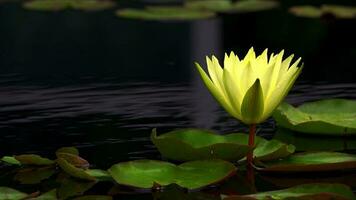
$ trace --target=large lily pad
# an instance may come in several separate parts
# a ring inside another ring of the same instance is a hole
[[[124,185],[140,188],[153,188],[159,186],[166,186],[170,184],[176,184],[185,188],[192,189],[196,189],[219,182],[235,174],[236,170],[235,166],[228,162],[220,160],[209,160],[188,162],[177,166],[168,162],[149,160],[136,160],[138,161],[133,161],[121,163],[114,165],[108,170],[111,175],[117,183]]]
[[[130,8],[124,9],[119,10],[116,12],[117,16],[122,17],[134,19],[151,20],[192,20],[210,18],[215,16],[215,13],[207,11],[205,11],[193,10],[181,7],[173,7],[159,6],[156,6],[152,7],[148,7],[144,9],[134,9]]]
[[[111,1],[107,0],[31,0],[33,1],[28,1],[23,4],[24,8],[31,10],[46,11],[59,11],[67,9],[74,9],[88,11],[94,11],[103,10],[114,7],[115,3]]]
[[[248,145],[248,135],[241,133],[234,133],[226,135],[219,135],[210,131],[198,129],[184,129],[172,131],[158,136],[154,128],[151,135],[151,139],[162,155],[167,158],[182,161],[187,161],[203,159],[220,159],[232,161],[237,161],[245,157],[251,149]],[[287,156],[294,152],[294,146],[282,143],[276,140],[268,141],[260,137],[256,137],[256,147],[254,151],[254,156],[260,160],[271,160]],[[176,150],[178,146],[180,150]]]
[[[343,137],[327,136],[319,137],[316,135],[312,135],[300,134],[291,130],[283,128],[278,128],[273,138],[288,144],[292,144],[296,147],[296,151],[345,151],[356,150],[356,138],[352,137]]]
[[[94,186],[97,183],[93,181],[89,182],[83,181],[79,181],[75,179],[69,178],[67,178],[63,180],[62,179],[60,187],[57,190],[57,194],[60,200],[61,199],[68,199],[69,197],[73,197],[77,196],[82,195],[88,190]]]
[[[234,3],[230,0],[198,0],[196,1],[188,1],[185,3],[185,7],[192,9],[206,10],[210,11],[219,12],[226,12],[230,13],[232,12],[237,13],[254,12],[272,9],[276,7],[279,5],[277,1],[264,0],[254,0],[242,1],[238,1]]]
[[[294,154],[286,158],[279,160],[267,162],[260,164],[262,167],[257,169],[266,172],[318,172],[322,171],[345,170],[356,170],[356,155],[343,153],[333,152],[310,152],[308,153],[300,153]]]
[[[0,187],[0,199],[7,200],[14,200],[23,199],[29,196],[28,195],[28,194],[21,192],[18,191],[14,189],[6,187]]]
[[[30,200],[53,200],[57,199],[57,190],[55,189],[53,189],[49,191],[45,193],[44,193],[37,197]]]
[[[349,100],[343,99],[330,99],[307,103],[306,103],[296,108],[286,103],[282,103],[276,110],[273,115],[273,116],[277,123],[277,125],[286,128],[296,131],[306,133],[329,135],[356,135],[356,101]]]
[[[330,199],[337,200],[352,200],[356,199],[356,198],[352,191],[348,186],[340,184],[324,184],[307,184],[301,185],[286,189],[266,192],[248,195],[238,196],[233,196],[222,198],[225,200],[259,200],[276,199],[280,200],[303,199],[307,200],[316,199],[321,199],[325,200],[327,199],[332,200]]]

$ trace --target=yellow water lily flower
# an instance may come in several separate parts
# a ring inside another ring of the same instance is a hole
[[[220,65],[218,59],[213,55],[211,60],[208,56],[206,59],[209,77],[197,62],[196,66],[206,86],[211,93],[226,111],[232,116],[240,120],[246,124],[257,124],[262,122],[267,119],[286,96],[296,80],[302,69],[299,65],[301,58],[297,59],[292,65],[293,54],[284,60],[283,59],[284,50],[275,55],[273,53],[268,60],[267,49],[260,55],[257,58],[253,48],[251,48],[242,60],[232,52],[229,56],[225,53],[224,68]]]

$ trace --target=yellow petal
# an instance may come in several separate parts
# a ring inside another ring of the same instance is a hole
[[[224,87],[228,98],[231,105],[239,119],[241,119],[241,111],[240,113],[242,97],[241,92],[238,87],[236,79],[234,79],[232,74],[229,70],[225,69],[224,70],[223,75],[224,83]]]
[[[244,97],[242,102],[241,109],[242,119],[244,123],[249,124],[254,124],[259,123],[264,111],[264,100],[262,88],[259,79],[257,79],[254,83],[248,90]]]
[[[232,107],[225,97],[223,93],[218,89],[217,88],[202,68],[198,63],[195,63],[197,69],[205,85],[213,96],[220,104],[225,110],[229,112],[232,116],[237,117]]]

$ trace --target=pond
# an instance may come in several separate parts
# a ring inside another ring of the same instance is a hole
[[[56,150],[62,147],[76,147],[93,168],[107,169],[116,163],[140,159],[163,160],[150,138],[151,130],[156,128],[159,133],[185,128],[197,128],[214,130],[219,133],[248,132],[248,127],[227,114],[207,91],[194,66],[194,62],[204,63],[206,55],[216,55],[222,59],[225,52],[234,51],[243,56],[252,45],[259,54],[267,46],[270,52],[278,52],[285,48],[287,56],[293,53],[303,58],[304,71],[285,100],[294,105],[300,105],[306,102],[330,98],[356,99],[355,64],[353,60],[356,56],[355,32],[356,19],[314,18],[301,18],[288,13],[285,9],[292,1],[276,10],[237,14],[221,14],[209,19],[161,21],[120,18],[112,14],[116,9],[94,12],[83,12],[69,9],[57,12],[43,12],[24,9],[19,2],[0,2],[0,157],[7,155],[35,154],[54,159]],[[244,171],[218,186],[210,187],[190,196],[181,196],[186,190],[173,186],[162,193],[151,193],[146,190],[133,191],[129,188],[120,188],[116,199],[215,199],[222,191],[232,194],[244,194],[281,189],[304,183],[325,182],[346,184],[356,191],[356,172],[338,171],[334,173],[272,175],[256,174],[256,189],[246,183]],[[306,142],[300,142],[296,149],[333,150],[356,153],[356,137],[325,137],[307,136],[303,135],[294,137]],[[34,185],[21,184],[13,180],[12,168],[0,164],[0,186],[12,187],[24,192],[47,191],[54,185],[50,181]],[[257,135],[269,139],[273,138],[277,129],[274,119],[270,118],[257,127]],[[114,184],[98,183],[85,193],[105,195]],[[324,141],[333,141],[322,145],[312,145]]]

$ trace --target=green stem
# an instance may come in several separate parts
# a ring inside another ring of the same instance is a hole
[[[256,125],[257,124],[251,124],[249,127],[249,139],[248,144],[251,149],[253,149],[253,148],[255,144]],[[253,150],[251,150],[247,155],[247,160],[249,167],[252,167],[253,159]]]

